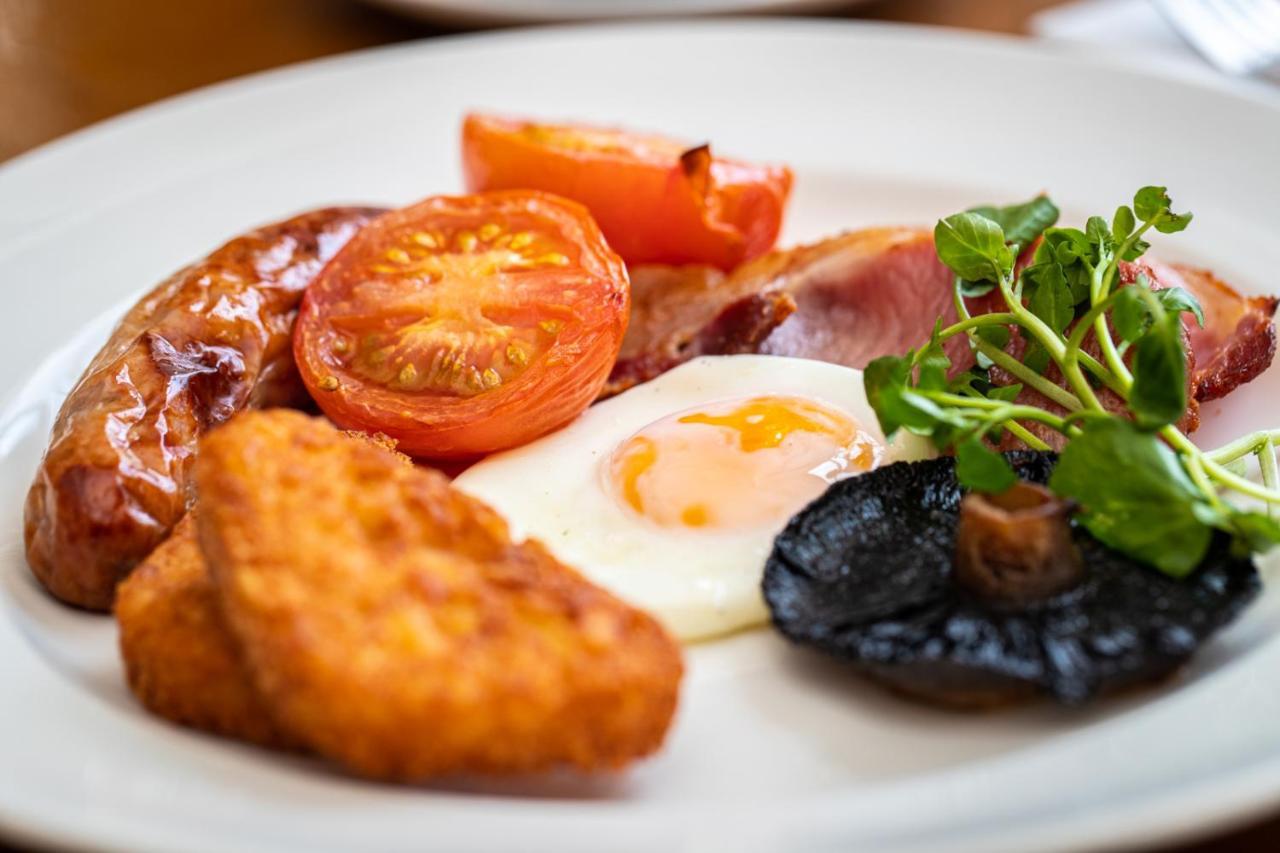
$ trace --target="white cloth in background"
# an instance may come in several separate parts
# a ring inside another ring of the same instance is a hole
[[[1149,66],[1156,64],[1163,71],[1178,75],[1214,79],[1220,82],[1231,79],[1206,63],[1181,37],[1154,4],[1146,0],[1078,0],[1053,7],[1033,17],[1030,26],[1032,34],[1051,41],[1072,44],[1085,49],[1124,57]]]

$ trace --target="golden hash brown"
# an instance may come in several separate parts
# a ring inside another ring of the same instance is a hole
[[[292,743],[273,723],[246,674],[238,652],[222,620],[217,595],[198,544],[193,516],[187,515],[163,543],[118,586],[114,612],[119,623],[121,651],[130,688],[146,708],[158,715],[177,723],[266,746],[284,748]]]
[[[358,430],[343,430],[342,434],[347,437],[358,439],[395,454],[400,461],[405,464],[412,464],[410,458],[398,452],[397,447],[399,442],[382,432],[369,433]]]
[[[566,764],[589,770],[618,767],[659,747],[675,712],[682,667],[679,649],[653,618],[619,601],[555,560],[539,543],[512,543],[505,521],[483,504],[454,490],[439,472],[399,465],[389,455],[363,443],[344,441],[337,429],[318,419],[283,410],[245,413],[206,437],[195,466],[202,505],[198,528],[230,628],[240,642],[251,677],[275,719],[309,747],[362,775],[409,782],[443,774],[532,772]]]
[[[296,741],[280,730],[271,720],[244,667],[238,649],[223,620],[217,594],[198,541],[193,513],[185,516],[166,540],[118,586],[114,611],[119,624],[121,652],[129,687],[145,707],[159,716],[190,727],[275,748],[297,748]],[[381,433],[346,432],[350,436],[394,452],[395,442]],[[410,461],[398,452],[395,456],[407,465]]]
[[[187,514],[170,535],[118,588],[114,611],[119,624],[121,650],[128,684],[143,706],[159,716],[190,727],[275,748],[297,748],[297,742],[279,729],[271,720],[244,667],[238,649],[223,620],[217,593],[198,542],[193,514]],[[384,435],[349,431],[343,434],[392,452],[402,464],[411,464],[407,457],[395,452],[395,441]]]

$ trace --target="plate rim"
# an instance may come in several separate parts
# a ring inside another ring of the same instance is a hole
[[[0,189],[12,176],[33,165],[64,157],[77,157],[105,133],[125,130],[139,123],[168,120],[173,111],[224,98],[234,99],[240,92],[306,79],[317,73],[341,73],[345,68],[377,62],[395,62],[398,56],[427,51],[465,50],[507,40],[554,39],[570,34],[586,37],[598,32],[676,29],[688,33],[696,30],[771,29],[787,28],[789,37],[800,37],[807,31],[830,36],[835,28],[861,32],[876,30],[912,41],[941,41],[1044,57],[1046,45],[1018,37],[866,21],[792,19],[719,18],[710,20],[672,22],[660,20],[620,24],[605,22],[555,26],[490,33],[467,33],[400,43],[307,61],[239,77],[146,105],[94,124],[0,163]],[[1176,811],[1179,820],[1168,822],[1154,835],[1149,823],[1126,830],[1115,823],[1114,811],[1133,807],[1126,800],[1102,812],[1092,810],[1087,818],[1066,821],[1073,846],[1188,838],[1241,822],[1280,801],[1280,754],[1279,750],[1238,772],[1226,772],[1174,789],[1173,803],[1194,802],[1197,808]],[[1190,86],[1275,111],[1280,102],[1265,92],[1236,88],[1208,80],[1184,80],[1155,69],[1141,69],[1119,59],[1094,57],[1086,60],[1154,81]],[[4,799],[0,799],[0,828],[7,835],[55,844],[103,842],[62,827],[25,828]],[[1165,797],[1146,795],[1138,805],[1167,818],[1170,807]],[[0,394],[6,415],[30,378]],[[1068,48],[1049,51],[1055,59],[1072,65],[1087,61]],[[43,667],[49,664],[21,637],[25,653]],[[1055,824],[1037,823],[1029,830],[1038,834]],[[1215,802],[1213,819],[1207,819],[1205,802]],[[9,237],[21,243],[27,233],[18,229]]]

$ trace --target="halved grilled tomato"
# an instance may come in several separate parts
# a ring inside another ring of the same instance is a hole
[[[474,114],[464,120],[462,139],[464,173],[469,191],[520,188],[545,190],[586,204],[614,249],[629,263],[704,263],[727,270],[770,249],[778,236],[792,181],[791,171],[783,166],[754,165],[712,156],[708,145],[691,148],[669,138],[580,125],[556,125]]]
[[[461,197],[435,197],[380,217],[361,230],[318,275],[304,295],[294,333],[294,352],[304,382],[326,415],[345,428],[381,431],[396,439],[404,452],[429,459],[467,457],[516,446],[561,426],[583,411],[597,395],[616,357],[629,317],[629,286],[625,265],[610,249],[585,207],[538,191],[508,191]]]

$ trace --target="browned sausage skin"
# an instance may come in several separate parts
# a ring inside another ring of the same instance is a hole
[[[298,404],[307,398],[293,366],[289,338],[301,292],[322,267],[362,225],[382,211],[371,208],[349,207],[317,210],[244,234],[160,284],[129,311],[68,396],[54,423],[50,442],[24,506],[27,560],[38,579],[60,600],[88,609],[109,610],[117,582],[166,537],[191,502],[190,464],[200,435],[245,407]]]

